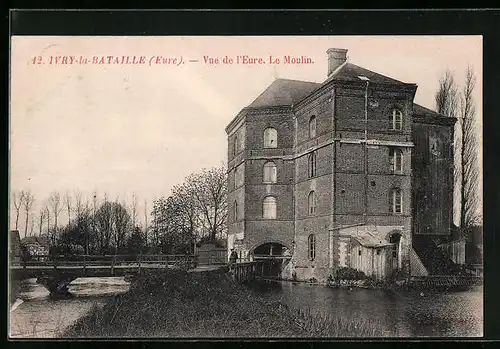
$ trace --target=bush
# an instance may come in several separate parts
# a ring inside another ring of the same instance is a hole
[[[352,268],[344,267],[339,269],[338,269],[335,274],[335,279],[338,280],[365,280],[367,277],[364,272]]]
[[[402,271],[403,270],[397,269],[393,271],[389,279],[392,282],[406,280],[406,274]]]

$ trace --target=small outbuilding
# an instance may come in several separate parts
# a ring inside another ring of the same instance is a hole
[[[198,264],[202,265],[223,264],[227,264],[227,251],[225,247],[218,247],[214,244],[210,243],[205,243],[200,246],[197,251]]]
[[[392,264],[393,258],[392,254],[393,250],[393,244],[383,240],[371,232],[366,232],[363,234],[356,234],[352,236],[350,243],[350,267],[363,272],[368,276],[372,277],[378,280],[384,279],[390,275],[392,271]]]
[[[46,237],[42,236],[30,236],[22,239],[21,243],[25,248],[30,259],[44,260],[49,258],[49,241]]]
[[[341,267],[347,267],[361,271],[366,275],[377,280],[383,280],[391,276],[394,271],[401,270],[403,265],[402,261],[406,256],[406,252],[404,247],[404,239],[402,233],[404,227],[398,226],[355,225],[338,229],[338,232],[340,240],[339,263]]]

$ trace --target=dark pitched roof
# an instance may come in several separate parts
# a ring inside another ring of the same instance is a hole
[[[348,82],[357,81],[361,81],[358,76],[366,76],[372,83],[398,85],[409,85],[403,82],[369,70],[346,61],[335,73],[322,83],[287,79],[277,79],[266,88],[247,108],[265,108],[281,106],[290,106],[298,103],[319,88],[326,85],[332,81],[344,81]],[[453,125],[455,118],[449,118],[430,109],[414,103],[414,116],[418,118],[419,122],[445,124]]]
[[[318,83],[297,80],[281,79],[276,79],[272,84],[268,86],[266,90],[259,95],[248,107],[253,108],[279,106],[292,105],[298,102],[307,96],[316,89],[322,85]]]
[[[450,126],[454,125],[457,119],[453,117],[449,117],[415,103],[413,105],[413,121],[417,123],[443,125]]]
[[[323,83],[319,83],[304,81],[285,79],[277,79],[262,92],[248,107],[253,108],[279,106],[292,105],[297,103],[309,95],[315,90],[331,81],[360,81],[359,76],[364,76],[370,79],[370,82],[384,84],[406,84],[400,81],[366,69],[351,63],[345,63],[335,74],[331,76]]]
[[[414,103],[413,106],[413,110],[415,115],[420,116],[425,116],[442,117],[446,117],[446,116],[430,109],[422,106],[418,104]]]
[[[38,244],[42,246],[48,247],[49,245],[49,241],[47,237],[43,236],[28,236],[30,237],[26,237],[21,240],[21,243],[26,244]]]
[[[400,81],[366,69],[351,63],[347,62],[333,75],[328,78],[325,83],[332,81],[360,81],[359,76],[364,76],[370,79],[370,82],[384,84],[406,84]]]

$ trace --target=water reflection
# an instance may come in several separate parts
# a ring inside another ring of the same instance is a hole
[[[458,337],[479,337],[483,335],[483,287],[476,287],[468,291],[426,294],[422,296],[418,293],[399,293],[380,290],[355,289],[334,289],[324,286],[310,285],[302,283],[285,282],[281,283],[254,283],[251,288],[277,300],[281,300],[291,307],[308,310],[312,313],[326,314],[346,318],[355,318],[374,324],[383,330],[387,336],[400,337],[420,337],[445,336]]]

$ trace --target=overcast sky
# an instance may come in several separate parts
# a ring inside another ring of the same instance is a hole
[[[224,129],[240,109],[250,104],[276,77],[321,82],[327,78],[327,48],[347,48],[350,62],[405,82],[418,84],[415,102],[434,109],[434,96],[440,75],[447,68],[452,69],[461,84],[468,63],[472,66],[478,79],[475,96],[479,119],[482,115],[482,38],[478,36],[347,37],[331,36],[305,36],[301,37],[13,37],[11,45],[11,112],[10,116],[11,190],[31,190],[36,199],[35,213],[52,191],[64,192],[78,189],[90,197],[92,192],[128,200],[135,191],[141,202],[169,194],[173,185],[182,183],[184,177],[205,167],[217,166],[226,161],[227,141]],[[50,56],[72,56],[147,56],[181,57],[185,60],[200,60],[179,65],[49,65]],[[285,55],[312,57],[314,65],[209,65],[202,62],[205,55],[216,57],[244,55],[264,57],[271,55],[281,58]],[[45,64],[33,64],[34,56],[41,56]]]

